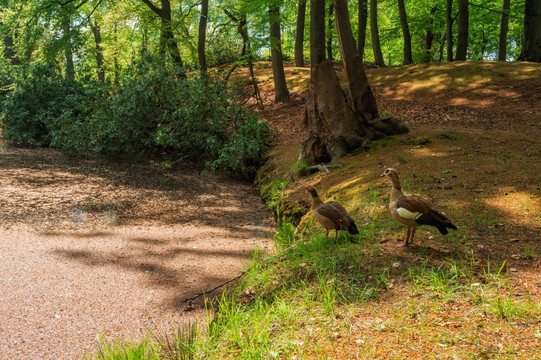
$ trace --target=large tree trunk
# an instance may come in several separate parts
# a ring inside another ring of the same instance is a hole
[[[281,44],[280,14],[279,5],[269,5],[270,35],[271,57],[272,61],[273,77],[275,88],[275,102],[283,101],[289,97],[289,93],[286,82],[285,77]]]
[[[523,45],[521,53],[518,59],[524,61],[541,62],[541,0],[526,0],[525,3],[524,32]]]
[[[377,20],[377,0],[370,0],[370,24],[372,44],[373,51],[376,64],[381,67],[385,66],[383,58],[379,36],[379,32]]]
[[[326,43],[327,59],[329,60],[333,60],[333,56],[332,37],[334,21],[333,12],[334,7],[332,3],[329,3],[328,15],[327,20],[327,45]]]
[[[507,39],[508,29],[509,12],[510,6],[510,0],[503,0],[502,16],[501,21],[499,40],[498,55],[498,60],[506,62]]]
[[[324,61],[325,61],[325,0],[311,0],[310,21],[310,62],[312,67]]]
[[[363,60],[364,56],[364,52],[366,40],[366,32],[368,13],[367,4],[367,0],[359,0],[358,15],[358,24],[359,22],[358,31],[358,46],[357,50],[359,54],[361,61]]]
[[[354,149],[366,147],[371,141],[388,135],[407,131],[407,127],[398,120],[389,118],[379,119],[376,101],[367,80],[359,55],[356,50],[355,41],[352,34],[346,0],[334,0],[336,29],[342,58],[349,84],[349,91],[343,91],[331,61],[327,61],[314,65],[311,72],[310,86],[306,102],[305,120],[307,128],[307,134],[302,146],[301,158],[306,159],[311,164],[323,162],[335,161]]]
[[[433,32],[432,29],[434,21],[434,15],[437,9],[437,7],[435,6],[431,8],[430,16],[428,20],[428,26],[425,41],[425,55],[423,59],[423,62],[429,62],[431,61],[433,56],[432,51],[432,46],[434,38]]]
[[[208,16],[208,0],[201,0],[201,12],[199,24],[198,45],[198,55],[201,73],[206,75],[207,69],[206,56],[205,52],[206,32]]]
[[[452,29],[454,20],[452,16],[452,8],[453,0],[446,0],[446,40],[447,48],[446,46],[447,54],[447,61],[453,61],[453,38]]]
[[[105,74],[103,60],[104,59],[103,54],[102,44],[101,31],[100,24],[96,18],[93,23],[90,19],[89,23],[94,36],[96,52],[96,56],[97,72],[98,81],[103,84],[105,81]]]
[[[304,29],[305,25],[306,3],[307,0],[299,0],[298,5],[297,19],[295,41],[295,46],[294,50],[295,64],[296,67],[304,67]]]
[[[412,58],[411,41],[411,37],[408,24],[407,17],[404,0],[398,0],[398,4],[401,26],[403,34],[404,42],[403,53],[404,57],[403,61],[404,65],[412,64],[413,62]]]
[[[458,37],[456,55],[456,60],[460,60],[465,61],[467,56],[468,42],[469,16],[469,7],[468,0],[458,0]]]

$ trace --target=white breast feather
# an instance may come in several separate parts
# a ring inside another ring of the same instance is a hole
[[[417,212],[412,212],[408,210],[405,208],[399,207],[397,210],[398,214],[403,218],[413,220],[417,219],[418,217],[422,215],[421,213]]]

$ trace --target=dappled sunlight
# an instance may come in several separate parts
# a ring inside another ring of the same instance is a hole
[[[538,196],[533,194],[522,191],[498,191],[498,194],[492,195],[491,197],[480,200],[489,207],[506,215],[506,220],[532,228],[541,228],[541,202]]]

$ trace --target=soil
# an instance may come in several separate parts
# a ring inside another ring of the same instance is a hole
[[[19,147],[0,138],[0,351],[2,359],[79,359],[84,352],[95,352],[99,336],[109,340],[139,338],[150,332],[160,335],[173,332],[178,326],[194,319],[205,320],[203,296],[189,302],[184,299],[210,290],[239,275],[255,250],[268,251],[271,245],[269,234],[275,227],[272,215],[251,184],[203,172],[197,164],[184,164],[176,169],[162,169],[151,159],[70,158],[52,149]]]

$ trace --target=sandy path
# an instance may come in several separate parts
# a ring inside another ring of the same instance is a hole
[[[176,170],[161,170],[149,162],[66,158],[54,151],[46,149],[23,149],[5,146],[0,151],[0,353],[3,359],[75,359],[95,348],[98,333],[108,339],[140,337],[150,330],[168,331],[195,317],[204,319],[205,315],[200,299],[190,307],[182,300],[213,287],[239,274],[255,249],[268,249],[270,243],[268,235],[273,225],[271,215],[250,184],[202,173],[194,166]]]

